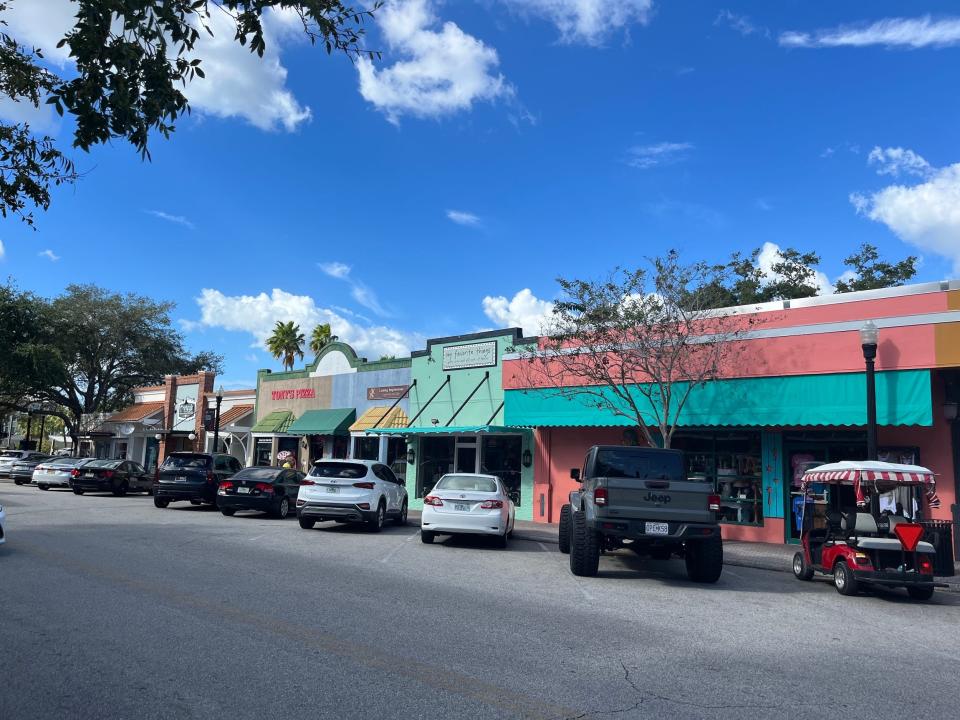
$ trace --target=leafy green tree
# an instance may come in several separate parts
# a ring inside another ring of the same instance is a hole
[[[272,334],[267,340],[267,350],[277,359],[281,359],[286,370],[292,370],[297,357],[304,359],[303,345],[305,338],[304,334],[300,332],[300,327],[291,321],[285,323],[278,321]]]
[[[50,103],[59,114],[69,113],[75,121],[73,146],[87,152],[92,146],[118,139],[130,142],[144,158],[149,158],[148,141],[152,131],[168,138],[179,118],[191,108],[182,88],[189,82],[203,82],[203,61],[196,53],[201,35],[212,35],[211,12],[228,14],[235,26],[234,40],[262,57],[266,47],[262,15],[270,9],[296,12],[311,43],[320,43],[329,54],[337,50],[352,58],[363,55],[373,58],[380,54],[362,48],[365,21],[381,6],[378,1],[367,9],[355,9],[340,0],[76,0],[76,23],[57,46],[68,48],[76,71],[62,76],[43,65],[42,49],[25,46],[5,30],[0,33],[0,93],[13,101],[33,104]],[[46,210],[50,204],[50,186],[78,179],[72,163],[54,144],[52,137],[34,135],[27,123],[0,124],[0,214],[15,214],[32,225],[31,204]],[[0,0],[0,14],[14,2],[38,2],[34,0]]]
[[[331,326],[327,323],[315,326],[311,334],[310,349],[316,356],[329,344],[337,340],[337,336],[332,334]]]
[[[45,402],[56,408],[51,414],[62,419],[75,444],[84,417],[121,408],[132,401],[132,388],[159,383],[166,374],[190,374],[202,370],[219,371],[223,359],[212,353],[191,354],[185,349],[182,336],[172,327],[169,315],[173,305],[133,294],[122,295],[91,285],[69,285],[63,295],[48,301],[7,285],[0,293],[0,319],[14,321],[12,329],[0,321],[0,342],[10,341],[0,365],[0,407],[25,412],[31,402]]]
[[[842,293],[899,286],[903,285],[916,275],[918,258],[912,255],[900,261],[893,263],[881,260],[878,249],[871,244],[863,243],[857,252],[844,259],[844,264],[852,270],[853,277],[847,280],[841,279],[836,282],[836,292]]]

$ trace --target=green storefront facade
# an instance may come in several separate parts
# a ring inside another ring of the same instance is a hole
[[[517,519],[533,519],[533,434],[529,428],[506,427],[504,420],[504,392],[502,384],[502,358],[519,347],[535,342],[515,329],[510,329],[427,340],[426,349],[411,353],[411,386],[408,396],[410,420],[407,427],[370,430],[371,434],[405,437],[407,444],[406,483],[411,509],[422,509],[422,500],[445,472],[478,472],[497,475],[514,498]]]

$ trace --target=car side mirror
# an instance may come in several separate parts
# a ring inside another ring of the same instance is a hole
[[[573,480],[578,482],[582,482],[581,475],[581,470],[578,468],[574,468],[570,470],[570,476]]]

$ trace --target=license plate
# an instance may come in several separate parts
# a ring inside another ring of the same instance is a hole
[[[454,506],[454,510],[460,512],[468,512],[471,510],[471,506],[469,504],[455,503]]]
[[[91,478],[94,477],[94,473],[92,472],[87,472],[86,474],[85,472],[85,477]]]
[[[53,469],[47,469],[45,472],[48,474],[56,474],[57,471]]]
[[[237,490],[238,493],[243,494],[249,494],[250,492],[250,488],[248,487],[239,487]]]
[[[184,476],[176,476],[175,481],[176,482],[186,482],[187,478]]]
[[[326,492],[329,493],[336,494],[338,491],[338,487],[329,486],[326,488]]]
[[[661,523],[645,522],[645,534],[652,535],[669,535],[669,525],[666,523]]]

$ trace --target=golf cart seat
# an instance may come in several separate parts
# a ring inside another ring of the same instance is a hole
[[[907,523],[911,522],[904,517],[897,515],[891,515],[887,518],[889,523],[889,535],[894,536],[895,534],[895,528],[897,524],[903,523]]]
[[[878,528],[875,518],[869,513],[856,512],[844,514],[841,523],[842,530],[852,535],[878,535]]]

